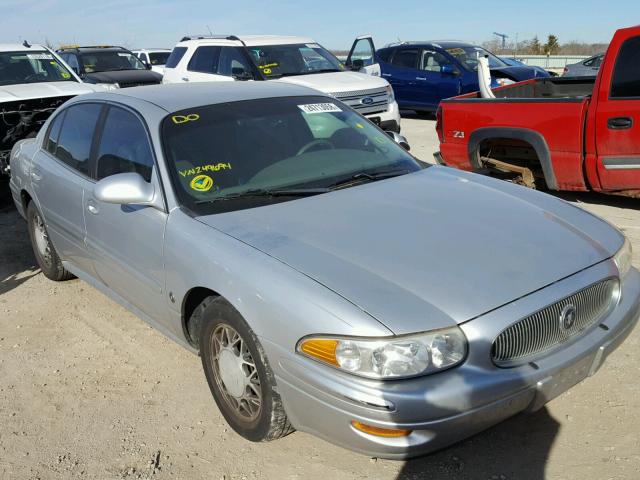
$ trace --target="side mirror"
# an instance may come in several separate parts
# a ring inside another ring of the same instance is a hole
[[[391,131],[386,131],[386,132],[394,141],[396,143],[406,150],[410,152],[410,146],[406,138],[403,136],[395,132]]]
[[[350,66],[349,66],[352,71],[360,71],[363,67],[364,69],[364,61],[361,59],[356,59],[351,62]]]
[[[454,67],[454,66],[450,64],[446,64],[441,67],[441,73],[444,74],[448,75],[457,76],[460,74],[459,70]]]
[[[152,65],[150,63],[144,62],[143,62],[147,70],[151,70],[152,69]]]
[[[250,80],[254,79],[253,75],[249,72],[248,72],[243,68],[239,67],[236,67],[232,68],[232,76],[234,79],[243,81]]]
[[[158,208],[156,197],[155,187],[151,184],[145,181],[143,177],[137,173],[122,173],[109,176],[97,182],[94,188],[94,195],[97,200],[105,203],[125,205],[141,205],[152,206]]]

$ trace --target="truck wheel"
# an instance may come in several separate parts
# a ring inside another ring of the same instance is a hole
[[[27,208],[27,218],[29,234],[33,250],[38,264],[43,274],[51,280],[60,281],[71,279],[74,276],[64,268],[60,259],[54,247],[49,238],[45,224],[41,216],[34,203],[30,202]]]
[[[257,442],[274,440],[285,436],[293,431],[285,412],[279,395],[276,391],[274,377],[265,354],[256,336],[239,313],[222,297],[208,297],[196,309],[193,314],[200,322],[199,345],[204,372],[216,403],[228,423],[238,434],[251,441]]]

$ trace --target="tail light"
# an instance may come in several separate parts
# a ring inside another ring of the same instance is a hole
[[[563,74],[569,73],[567,72],[569,71],[568,67],[565,66],[563,70]]]
[[[438,136],[440,143],[444,143],[445,140],[444,135],[444,130],[442,114],[442,110],[441,106],[438,106],[436,113],[436,126],[435,126]]]

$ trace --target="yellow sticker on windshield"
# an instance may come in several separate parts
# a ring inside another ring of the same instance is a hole
[[[200,192],[204,192],[208,191],[212,188],[214,183],[212,178],[206,175],[198,175],[192,179],[190,183],[190,187],[194,190]]]
[[[274,67],[278,67],[279,65],[278,63],[274,62],[272,63],[263,65],[259,65],[258,68],[263,69],[269,69]]]
[[[363,129],[364,129],[364,125],[360,123],[357,123],[355,124],[356,128]]]
[[[61,72],[61,74],[62,78],[67,79],[71,78],[71,75],[69,73],[65,72]]]
[[[176,124],[181,124],[192,121],[196,121],[199,120],[200,116],[199,115],[194,113],[195,114],[181,115],[175,115],[171,117],[172,121]]]

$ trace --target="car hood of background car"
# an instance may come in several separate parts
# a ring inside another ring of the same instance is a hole
[[[93,85],[89,85],[75,81],[61,81],[59,82],[50,82],[28,83],[0,86],[0,102],[8,102],[44,98],[63,96],[69,96],[102,91]]]
[[[424,331],[462,323],[611,257],[622,244],[622,236],[608,224],[573,206],[546,195],[528,191],[523,196],[520,188],[494,180],[442,167],[431,167],[419,172],[298,200],[227,213],[198,217],[203,222],[277,259],[322,284],[367,312],[396,334]],[[536,203],[527,202],[524,197],[532,197]]]
[[[278,81],[309,87],[325,93],[335,93],[366,90],[371,89],[384,88],[388,85],[387,81],[381,78],[357,72],[344,71],[342,72],[333,72],[284,77],[278,78]]]
[[[130,83],[159,83],[162,79],[162,75],[149,70],[123,70],[119,71],[94,72],[85,75],[84,80],[99,83],[121,83],[125,84]]]

